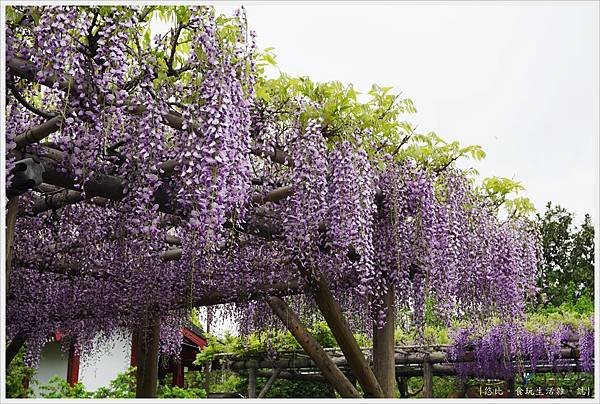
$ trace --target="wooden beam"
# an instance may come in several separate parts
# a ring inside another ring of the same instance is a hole
[[[235,371],[242,371],[251,367],[264,368],[271,368],[280,367],[283,369],[291,369],[308,368],[313,369],[318,367],[312,359],[308,357],[301,356],[296,358],[273,360],[266,359],[258,360],[242,360],[231,363],[231,369]],[[330,358],[334,365],[339,366],[346,366],[347,362],[345,358],[341,357]]]
[[[428,360],[423,361],[423,398],[433,398],[433,368],[432,363]]]
[[[248,387],[247,392],[248,398],[256,398],[256,370],[255,368],[252,368],[248,369]]]
[[[16,136],[14,140],[18,148],[19,147],[23,147],[29,144],[36,143],[50,135],[50,134],[60,130],[63,122],[63,118],[60,114],[38,125],[33,127],[29,129],[25,132]]]
[[[282,369],[315,368],[315,364],[310,358],[293,356],[293,358],[281,358],[277,360],[262,359],[258,360],[239,360],[231,363],[230,368],[233,370],[242,370],[249,367],[266,368],[281,367]],[[454,366],[451,364],[447,365],[443,365],[451,362],[445,352],[440,352],[424,353],[395,353],[396,372],[403,372],[409,370],[407,366],[398,366],[408,364],[419,365],[423,364],[426,356],[430,357],[428,361],[434,364],[434,371],[445,372]],[[578,349],[562,348],[557,355],[557,358],[570,359],[576,360],[579,356]],[[330,359],[339,367],[348,367],[348,360],[343,356],[334,356]],[[467,363],[476,361],[474,355],[468,354],[461,359],[460,363]],[[422,367],[415,366],[416,372],[414,375],[422,376]],[[535,369],[542,369],[545,365],[538,365]],[[404,348],[400,346],[395,349],[400,350]],[[417,349],[425,350],[425,346]]]
[[[39,158],[44,170],[43,178],[45,183],[65,189],[63,191],[49,196],[37,199],[34,203],[32,209],[32,213],[39,213],[50,210],[56,210],[68,205],[77,203],[91,198],[100,197],[119,202],[124,198],[123,192],[125,180],[119,177],[96,173],[84,184],[85,194],[73,189],[76,181],[67,174],[56,171],[58,161],[63,160],[64,152],[42,146],[43,151],[50,151],[50,158],[32,154],[31,157]],[[268,202],[277,202],[292,195],[293,189],[287,186],[274,189],[264,194],[253,195],[252,204],[263,205]],[[154,193],[154,202],[158,204],[161,212],[168,213],[173,212],[173,198],[160,188]],[[158,170],[163,173],[161,178],[167,178],[173,175],[176,162],[171,160],[158,166]]]
[[[280,379],[318,382],[327,383],[327,381],[323,375],[319,373],[311,373],[289,372],[283,371],[279,368],[278,378]],[[273,375],[275,371],[271,371],[257,370],[257,377],[264,377],[269,378]]]
[[[401,365],[395,367],[395,373],[396,377],[406,377],[419,376],[419,377],[423,375],[423,366],[405,366]],[[432,364],[432,370],[434,375],[455,375],[456,371],[453,365]]]
[[[264,386],[263,387],[258,395],[258,398],[264,398],[278,377],[281,371],[280,367],[273,370],[271,375]]]
[[[36,76],[39,71],[35,65],[28,60],[16,57],[6,59],[6,66],[9,74],[22,78],[29,81],[35,82],[39,81]],[[52,76],[50,77],[46,77],[39,83],[48,87],[53,87],[56,82],[61,90],[72,93],[75,88],[73,79],[69,77],[65,79]]]
[[[160,320],[157,316],[153,316],[147,325],[141,327],[138,334],[138,364],[136,386],[136,398],[156,398],[157,394],[158,374],[158,360],[159,356],[158,351],[160,335]]]
[[[291,308],[280,298],[274,296],[270,296],[266,299],[273,312],[277,315],[317,366],[328,381],[337,390],[341,397],[346,398],[360,398],[360,394],[348,380],[331,359],[312,335],[307,331]]]
[[[395,297],[393,285],[390,285],[384,299],[384,305],[386,312],[386,322],[383,328],[379,328],[376,321],[373,322],[373,359],[374,373],[381,387],[386,398],[394,398],[395,390],[395,363],[394,352],[395,344],[394,339],[395,317]]]
[[[324,276],[320,275],[317,280],[313,278],[315,289],[315,300],[320,311],[329,326],[353,373],[367,395],[378,398],[384,398],[384,393],[351,331],[338,303],[335,300],[327,282]]]

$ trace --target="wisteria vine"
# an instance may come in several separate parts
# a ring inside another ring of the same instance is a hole
[[[187,7],[170,32],[145,43],[138,34],[147,28],[151,14],[138,7],[64,7],[23,7],[21,18],[7,26],[7,57],[30,61],[36,72],[34,85],[8,72],[18,90],[61,119],[60,128],[48,137],[48,143],[16,147],[15,138],[43,120],[10,96],[7,105],[7,186],[11,186],[11,168],[19,154],[61,156],[56,163],[56,176],[69,179],[69,188],[83,192],[84,201],[36,214],[32,206],[60,191],[36,189],[19,197],[21,213],[15,231],[14,266],[8,294],[7,335],[27,337],[28,363],[35,364],[47,335],[58,330],[72,337],[81,351],[90,350],[97,332],[107,335],[125,330],[135,331],[153,315],[161,319],[161,349],[165,355],[177,355],[181,340],[181,326],[190,306],[209,304],[216,293],[222,302],[232,302],[224,310],[238,322],[243,333],[279,326],[255,291],[266,285],[286,285],[297,296],[292,306],[311,322],[316,318],[309,285],[316,278],[325,278],[354,328],[367,332],[386,323],[383,301],[390,286],[397,291],[396,309],[410,309],[415,327],[423,327],[426,308],[433,308],[444,321],[475,316],[482,320],[494,314],[520,319],[527,299],[534,292],[540,251],[536,232],[527,221],[501,221],[473,187],[467,175],[453,167],[437,173],[409,158],[400,160],[386,153],[372,155],[373,128],[356,127],[332,138],[326,121],[317,115],[326,106],[305,96],[281,100],[284,112],[257,99],[256,43],[242,10],[229,19],[220,19],[210,7]],[[121,196],[102,203],[92,200],[88,183],[119,180]],[[593,341],[584,336],[580,342],[582,367],[589,369]],[[162,254],[174,248],[167,241],[179,248],[179,260],[161,260]],[[267,202],[262,198],[277,187],[286,196]],[[522,335],[524,343],[532,344],[533,337]]]

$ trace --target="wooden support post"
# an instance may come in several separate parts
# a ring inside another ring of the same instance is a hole
[[[249,368],[248,371],[248,390],[247,392],[248,398],[256,398],[256,368]]]
[[[458,377],[458,387],[457,398],[462,398],[466,397],[467,391],[467,379],[463,379],[462,377]]]
[[[517,397],[516,396],[515,383],[515,379],[513,378],[509,378],[511,379],[508,379],[506,383],[507,383],[508,397],[513,398]]]
[[[130,367],[137,367],[138,365],[138,358],[139,350],[137,341],[138,339],[138,332],[134,332],[132,335],[131,342],[131,352],[130,363]]]
[[[138,344],[138,362],[137,375],[136,398],[156,398],[157,393],[158,373],[158,350],[160,335],[160,319],[154,316],[145,327],[144,325],[139,331],[137,340]]]
[[[272,296],[268,296],[267,302],[276,315],[280,318],[285,325],[312,360],[321,371],[323,375],[328,381],[338,392],[342,398],[361,398],[360,394],[335,364],[312,335],[304,327],[297,316],[282,299]]]
[[[423,398],[433,398],[433,367],[431,362],[427,356],[423,362]]]
[[[383,391],[362,352],[347,323],[339,305],[335,300],[329,286],[322,275],[319,279],[315,279],[315,300],[321,313],[328,324],[353,373],[367,395],[378,398],[385,397]]]
[[[68,384],[72,387],[78,383],[79,379],[80,357],[79,353],[77,353],[75,347],[72,342],[69,351],[67,370],[67,380]]]
[[[379,329],[377,323],[373,321],[373,357],[374,373],[381,387],[386,398],[394,398],[395,390],[395,349],[394,339],[395,317],[394,309],[395,305],[395,299],[393,286],[390,286],[386,295],[384,303],[386,310],[386,323],[383,328]]]
[[[281,370],[280,368],[275,368],[273,371],[272,375],[271,375],[266,383],[263,387],[258,395],[258,398],[264,398],[276,380]]]
[[[204,366],[204,387],[206,392],[207,398],[210,391],[210,377],[211,367],[211,363],[209,360]],[[207,307],[206,335],[210,334],[210,326],[212,318],[212,309],[211,307]]]
[[[10,276],[12,265],[13,248],[15,227],[19,206],[19,197],[16,196],[9,199],[6,212],[6,241],[5,275],[5,285],[6,291],[8,291]]]
[[[15,229],[17,216],[19,208],[19,197],[16,196],[9,199],[6,212],[6,227],[5,262],[5,294],[7,297],[9,288],[10,274],[12,267],[12,262],[14,238]],[[26,340],[22,334],[18,333],[11,341],[6,350],[6,355],[5,362],[7,371],[11,362],[18,353],[23,345],[25,344]]]
[[[135,339],[136,343],[135,347],[136,369],[136,397],[140,396],[143,382],[144,374],[145,373],[144,368],[146,360],[145,357],[146,350],[144,347],[146,334],[140,326],[135,333]]]
[[[6,349],[6,359],[5,357],[6,370],[7,370],[12,361],[18,353],[24,344],[26,340],[21,334],[17,334],[10,342]]]
[[[398,387],[400,398],[409,398],[408,389],[408,377],[405,377],[401,376],[396,379]]]
[[[173,363],[174,366],[172,382],[172,386],[176,386],[182,388],[184,388],[185,383],[184,378],[184,370],[183,361]]]
[[[208,394],[210,393],[210,379],[212,364],[213,363],[209,362],[204,365],[204,370],[203,368],[204,374],[204,388],[208,398]]]

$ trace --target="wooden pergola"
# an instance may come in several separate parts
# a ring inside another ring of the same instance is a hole
[[[264,397],[277,379],[305,381],[328,382],[318,365],[303,351],[279,352],[275,360],[259,354],[243,356],[231,353],[216,354],[211,365],[213,369],[230,370],[248,378],[248,398]],[[468,353],[458,361],[450,360],[449,349],[453,346],[447,345],[396,345],[394,349],[394,377],[401,397],[409,397],[407,380],[411,377],[423,377],[423,398],[433,398],[433,376],[460,376],[455,366],[459,363],[473,363],[475,359],[473,353]],[[551,364],[547,358],[539,361],[535,367],[515,359],[509,364],[522,373],[584,372],[578,364],[579,352],[574,340],[566,343],[557,355],[561,363]],[[356,379],[342,351],[336,348],[324,348],[323,351],[356,388]],[[373,365],[373,350],[369,346],[361,350],[369,365]],[[515,378],[505,380],[510,397],[515,397]],[[269,378],[258,395],[256,389],[256,377]],[[464,397],[465,389],[460,392]]]

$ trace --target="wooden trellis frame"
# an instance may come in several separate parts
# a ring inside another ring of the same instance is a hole
[[[457,376],[456,363],[449,360],[447,350],[452,346],[395,346],[393,358],[394,365],[392,374],[401,394],[407,394],[406,380],[410,377],[423,377],[423,397],[428,398],[433,397],[433,376]],[[310,358],[299,351],[279,353],[279,359],[275,360],[255,356],[248,358],[239,357],[234,354],[216,354],[212,367],[218,369],[227,369],[245,375],[250,370],[255,374],[262,377],[278,377],[290,380],[296,380],[328,382],[327,378],[322,375],[318,367]],[[565,347],[560,350],[558,356],[561,360],[560,364],[551,365],[547,360],[541,361],[533,368],[528,363],[520,366],[514,360],[514,367],[530,373],[579,372],[583,372],[577,362],[579,355],[578,349],[573,347]],[[348,367],[348,362],[339,349],[324,349],[332,360],[349,379],[353,378],[352,370]],[[457,363],[463,363],[474,362],[473,354],[468,354]],[[511,397],[514,397],[514,379],[507,380]],[[372,348],[361,348],[367,358],[370,351],[376,351]],[[278,369],[277,373],[272,369]]]

